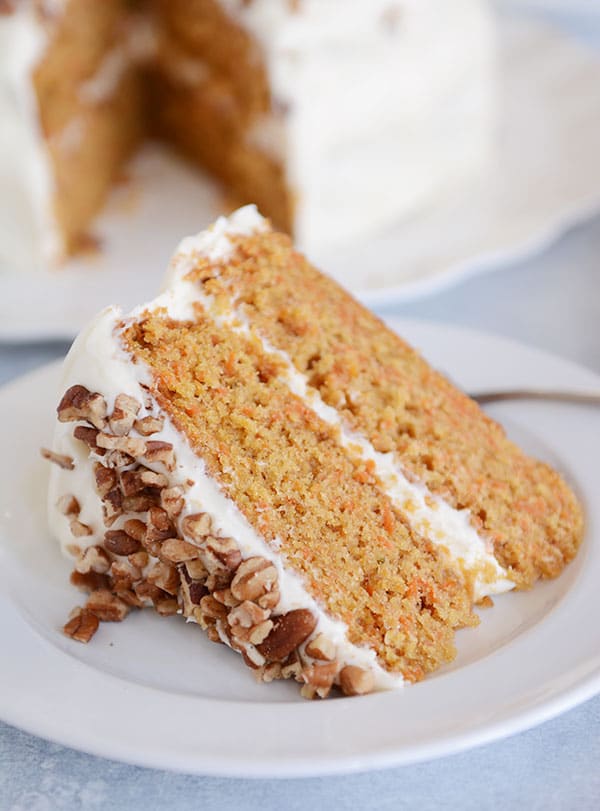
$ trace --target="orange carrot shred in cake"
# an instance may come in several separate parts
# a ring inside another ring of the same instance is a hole
[[[181,243],[172,261],[162,295],[126,316],[113,307],[102,312],[74,344],[65,366],[64,390],[51,459],[65,462],[53,466],[49,498],[51,527],[66,553],[75,559],[73,582],[91,592],[87,604],[65,625],[65,633],[82,642],[92,637],[98,620],[121,620],[130,609],[152,604],[160,615],[179,613],[203,627],[211,639],[237,650],[261,680],[295,677],[306,697],[327,696],[335,686],[350,696],[418,680],[455,657],[454,631],[479,622],[472,607],[512,588],[528,588],[540,577],[555,577],[574,555],[582,537],[582,512],[573,494],[556,471],[528,457],[505,437],[503,430],[390,330],[327,277],[323,276],[250,206]]]

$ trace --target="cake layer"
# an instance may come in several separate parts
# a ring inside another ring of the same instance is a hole
[[[419,481],[458,510],[469,511],[470,522],[492,543],[498,561],[519,586],[528,587],[540,576],[555,577],[575,554],[582,533],[582,516],[575,497],[556,472],[526,455],[505,437],[503,429],[431,367],[419,355],[332,281],[325,278],[298,253],[290,262],[290,241],[284,235],[259,233],[253,236],[235,238],[235,251],[224,261],[201,261],[189,276],[226,308],[234,290],[236,311],[273,346],[285,353],[325,403],[336,409],[347,427],[367,439],[379,453],[392,453],[408,479]]]

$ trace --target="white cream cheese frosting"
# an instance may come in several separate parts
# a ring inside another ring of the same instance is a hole
[[[289,183],[297,193],[295,239],[300,248],[310,253],[317,247],[360,238],[381,229],[451,191],[456,184],[478,174],[489,161],[492,151],[495,100],[493,19],[488,3],[480,0],[374,0],[344,4],[343,15],[336,0],[303,0],[295,5],[264,0],[220,0],[227,13],[259,41],[277,111],[257,122],[247,138],[283,162]]]
[[[52,212],[54,181],[50,159],[41,129],[35,92],[32,82],[32,73],[43,53],[47,43],[47,35],[37,16],[33,0],[22,0],[12,13],[0,15],[0,187],[2,195],[0,210],[0,271],[21,271],[25,269],[36,269],[61,254],[61,240]]]
[[[115,307],[104,310],[76,340],[65,362],[61,390],[77,384],[104,396],[110,413],[119,394],[127,394],[143,404],[140,416],[158,416],[158,407],[147,395],[152,381],[150,371],[140,362],[134,363],[119,340],[119,325],[138,318],[145,311],[163,307],[172,318],[184,320],[193,316],[193,305],[199,303],[217,320],[238,331],[249,332],[253,327],[234,310],[225,315],[211,313],[211,299],[204,297],[197,286],[184,278],[200,257],[219,263],[232,251],[231,235],[248,235],[267,226],[252,205],[235,212],[229,219],[220,218],[210,230],[182,241],[169,269],[163,291],[155,300],[125,316]],[[168,473],[170,486],[185,485],[185,506],[179,520],[201,511],[210,515],[216,532],[236,540],[243,558],[259,556],[273,562],[277,570],[281,598],[276,610],[278,614],[307,607],[317,619],[316,633],[323,633],[335,646],[338,660],[372,672],[376,689],[389,689],[404,684],[401,675],[388,673],[378,662],[373,650],[349,642],[346,625],[328,614],[307,591],[300,577],[284,565],[278,538],[271,544],[262,538],[206,471],[203,460],[190,447],[185,437],[165,418],[162,430],[151,437],[171,444],[175,451],[176,468]],[[472,574],[476,598],[506,590],[513,585],[479,536],[470,525],[468,512],[455,510],[439,499],[430,497],[425,487],[408,481],[391,454],[377,453],[366,439],[345,429],[336,411],[325,404],[281,351],[263,341],[264,351],[275,353],[285,364],[284,382],[323,419],[338,429],[340,441],[351,453],[373,460],[385,492],[403,510],[408,498],[413,505],[410,515],[416,529],[445,547],[448,558],[466,574]],[[48,499],[49,520],[52,533],[57,537],[65,554],[72,555],[74,542],[81,548],[102,543],[105,531],[101,503],[96,491],[92,464],[86,446],[73,436],[73,424],[58,422],[52,449],[75,460],[73,471],[53,466]],[[64,494],[74,495],[80,505],[79,520],[91,529],[91,535],[74,540],[68,519],[56,505]],[[119,516],[111,529],[120,529],[129,515]],[[248,645],[247,656],[261,660],[257,650]],[[147,467],[164,473],[161,463],[147,463]],[[477,579],[478,572],[486,570],[488,576]]]

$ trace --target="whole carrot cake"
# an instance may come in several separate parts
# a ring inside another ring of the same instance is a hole
[[[326,696],[334,685],[353,695],[416,681],[455,656],[454,631],[478,623],[472,606],[513,588],[530,588],[539,577],[555,577],[575,554],[582,535],[582,514],[575,497],[556,471],[529,457],[505,437],[504,430],[378,319],[295,251],[289,237],[273,230],[253,207],[244,207],[197,236],[184,239],[173,257],[162,295],[125,316],[116,308],[105,309],[79,337],[67,357],[53,449],[44,452],[53,462],[49,496],[50,528],[74,563],[73,583],[90,592],[85,608],[79,608],[64,629],[72,638],[87,642],[102,620],[121,620],[131,609],[152,605],[160,615],[178,613],[202,626],[211,639],[236,649],[261,680],[296,677],[305,696]]]

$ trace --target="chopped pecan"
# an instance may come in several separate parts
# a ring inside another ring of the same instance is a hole
[[[132,464],[135,460],[132,456],[120,450],[110,450],[104,455],[103,461],[106,466],[110,468],[122,468]]]
[[[254,645],[263,642],[273,628],[273,623],[269,618],[269,611],[261,608],[251,601],[246,601],[231,609],[227,617],[227,621],[231,629],[233,636],[242,641],[247,641]]]
[[[131,496],[123,497],[123,508],[124,512],[143,513],[148,511],[152,508],[158,506],[159,500],[159,496],[155,493],[146,492]]]
[[[164,474],[155,472],[147,468],[141,467],[134,470],[127,470],[122,472],[121,477],[121,484],[124,496],[134,495],[143,491],[148,487],[153,488],[165,488],[168,483],[168,479]]]
[[[107,467],[97,462],[94,466],[94,474],[97,491],[102,498],[117,486],[117,475],[115,470]]]
[[[223,641],[217,629],[215,624],[203,624],[198,620],[199,624],[206,630],[206,634],[209,640],[215,643],[222,643]],[[196,609],[197,612],[200,609]]]
[[[145,550],[141,550],[128,556],[128,559],[130,563],[141,571],[146,567],[149,561],[149,556]],[[133,533],[127,530],[127,526],[130,522],[125,522],[125,531],[127,531],[127,534],[132,535],[132,537],[137,537]],[[137,519],[132,519],[133,522]],[[141,540],[140,537],[136,539]]]
[[[187,575],[184,564],[180,569],[180,582],[183,605],[184,615],[188,617],[193,615],[194,608],[199,605],[203,597],[208,595],[208,591],[202,582],[191,580]]]
[[[282,664],[281,675],[283,679],[294,678],[298,681],[303,681],[301,674],[302,672],[302,663],[299,658],[297,652],[293,651]]]
[[[212,532],[212,521],[210,517],[207,513],[198,513],[187,515],[182,522],[182,528],[183,534],[198,543],[202,543]]]
[[[168,596],[168,595],[157,586],[146,581],[142,581],[139,583],[134,584],[133,588],[136,595],[143,601],[151,600],[153,603]]]
[[[99,627],[99,620],[97,616],[90,611],[84,608],[78,608],[63,628],[64,634],[80,642],[85,643],[89,642]]]
[[[316,623],[316,618],[309,609],[296,609],[274,618],[274,626],[267,638],[257,646],[260,653],[269,661],[284,661],[288,655],[306,640],[314,630]]]
[[[118,487],[115,487],[106,494],[102,500],[103,521],[105,526],[110,527],[123,512],[123,497]]]
[[[141,408],[141,404],[136,399],[125,394],[119,394],[115,400],[113,412],[109,419],[109,424],[112,431],[115,435],[123,436],[129,433]]]
[[[69,524],[70,530],[74,537],[86,537],[92,535],[92,529],[87,525],[83,523],[76,517],[71,517]]]
[[[241,601],[248,600],[257,601],[261,607],[270,608],[275,606],[279,596],[276,590],[277,584],[277,571],[273,563],[263,557],[252,557],[241,562],[231,583],[231,590],[234,596]],[[274,604],[272,600],[273,595],[277,597]]]
[[[107,408],[105,399],[98,393],[92,393],[82,385],[74,385],[67,390],[57,408],[58,420],[62,422],[85,420],[91,423],[95,428],[102,429],[106,424]]]
[[[61,496],[57,502],[56,506],[60,513],[66,516],[79,515],[80,511],[80,506],[78,501],[72,494],[66,494]]]
[[[139,608],[144,608],[144,603],[137,595],[133,589],[127,588],[116,588],[115,586],[114,590],[117,596],[130,607]]]
[[[42,457],[66,470],[73,470],[75,467],[74,461],[72,457],[67,455],[57,453],[47,448],[41,448],[40,450]]]
[[[324,698],[328,695],[334,682],[337,672],[339,666],[337,662],[330,662],[321,664],[315,664],[304,668],[302,672],[302,677],[308,685],[315,688],[317,695]]]
[[[161,541],[167,538],[172,537],[176,534],[172,523],[166,511],[161,508],[153,505],[148,512],[148,520],[145,540],[148,542]]]
[[[226,619],[228,612],[227,608],[226,608],[215,600],[211,595],[207,595],[201,598],[199,609],[197,609],[195,613],[199,611],[204,621],[208,619]]]
[[[223,569],[232,572],[236,570],[241,561],[241,554],[237,545],[233,539],[229,538],[220,538],[209,536],[205,542],[205,546],[201,554],[201,558],[209,573],[213,573],[218,572]]]
[[[238,606],[240,602],[233,594],[229,588],[215,590],[213,593],[214,598],[219,602],[228,607]]]
[[[103,455],[107,452],[103,449],[98,447],[96,440],[99,430],[88,426],[79,425],[74,428],[73,434],[76,439],[81,441],[88,446],[89,449],[99,455]]]
[[[175,466],[175,460],[173,446],[171,443],[161,441],[149,440],[145,444],[145,451],[143,455],[146,460],[151,463],[163,463],[168,470],[172,471]]]
[[[102,621],[119,622],[123,620],[129,611],[129,606],[119,598],[114,595],[108,590],[101,589],[91,593],[86,604],[86,608],[97,616]]]
[[[176,614],[179,609],[179,607],[177,599],[172,597],[165,597],[157,600],[153,603],[158,614],[165,616]]]
[[[310,640],[305,647],[305,653],[309,656],[315,659],[325,661],[332,661],[335,657],[336,651],[335,644],[323,634],[319,634]]]
[[[162,488],[160,495],[160,502],[161,506],[167,513],[171,519],[173,519],[180,515],[184,506],[184,501],[183,488],[179,486]]]
[[[176,567],[163,562],[159,561],[153,567],[147,575],[147,580],[152,584],[157,586],[169,594],[173,595],[177,595],[180,584],[180,578]]]
[[[75,586],[83,591],[90,592],[100,589],[108,589],[110,586],[110,580],[106,574],[101,574],[91,571],[83,574],[74,569],[70,576],[70,582]]]
[[[193,580],[205,580],[208,574],[201,560],[190,560],[185,563],[185,568],[189,577]]]
[[[119,556],[128,556],[140,550],[140,542],[135,538],[130,535],[124,530],[108,530],[104,536],[104,544],[107,550]]]
[[[164,424],[164,419],[160,417],[145,416],[144,418],[136,420],[133,427],[143,436],[148,436],[162,431]]]
[[[340,686],[345,695],[351,696],[365,694],[372,691],[374,687],[374,678],[371,672],[355,666],[347,665],[341,671],[339,677]]]
[[[99,432],[96,438],[97,445],[101,448],[111,451],[115,450],[134,458],[142,456],[146,448],[146,441],[138,437],[126,436],[116,436],[103,432]]]
[[[91,571],[100,574],[105,574],[109,569],[111,564],[110,559],[105,550],[99,546],[91,546],[86,549],[75,565],[76,570],[81,574],[85,574]]]
[[[182,563],[198,557],[199,553],[199,549],[191,544],[178,538],[168,538],[161,543],[160,550],[160,558],[172,563]]]
[[[144,539],[146,534],[146,524],[142,521],[138,519],[128,519],[123,526],[124,530],[130,537],[134,538],[141,543]],[[147,554],[145,553],[139,552],[135,554]]]
[[[275,663],[268,663],[263,666],[257,674],[257,678],[262,682],[269,683],[274,680],[282,678],[282,668],[280,663],[273,662]]]
[[[140,577],[140,572],[136,568],[131,566],[128,561],[121,559],[113,562],[111,566],[111,575],[113,579],[113,591],[118,592],[131,590],[134,584]]]

